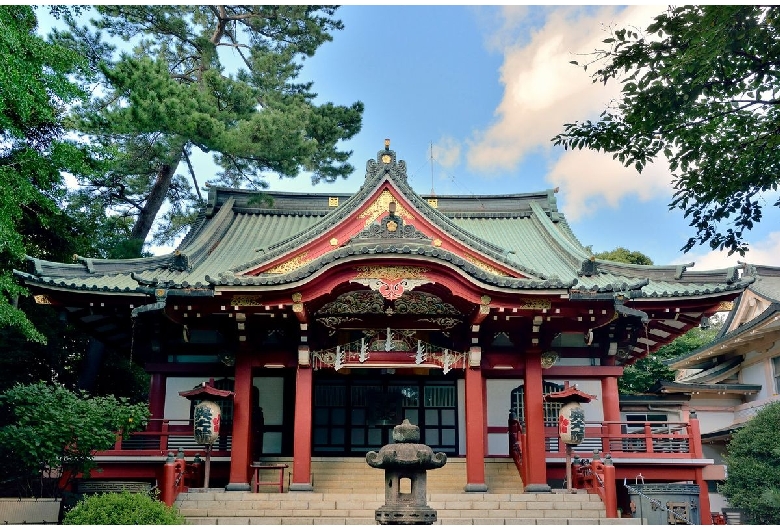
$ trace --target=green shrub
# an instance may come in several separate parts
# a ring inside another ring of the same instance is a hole
[[[185,524],[184,518],[179,514],[177,509],[170,507],[146,494],[142,493],[119,492],[94,495],[86,497],[64,516],[63,524],[70,525],[180,525]]]
[[[777,488],[780,483],[780,447],[778,433],[780,422],[780,402],[775,402],[762,408],[759,412],[734,434],[727,448],[726,462],[728,466],[728,477],[720,490],[726,497],[731,506],[743,510],[750,524],[767,525],[780,525],[780,493]]]

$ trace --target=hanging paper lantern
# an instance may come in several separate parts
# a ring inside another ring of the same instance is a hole
[[[569,402],[560,409],[559,416],[559,435],[561,442],[570,445],[578,445],[584,440],[585,434],[585,426],[584,411],[580,404],[575,402]]]
[[[204,445],[210,445],[216,441],[219,437],[220,422],[221,416],[221,409],[216,403],[209,401],[203,401],[195,406],[193,415],[194,425],[194,436],[196,443]]]

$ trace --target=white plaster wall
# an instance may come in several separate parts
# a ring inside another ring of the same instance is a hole
[[[166,392],[164,412],[164,418],[174,420],[185,420],[189,419],[190,401],[186,398],[179,395],[179,392],[190,390],[209,380],[209,377],[168,377],[166,380]]]
[[[588,403],[584,403],[581,405],[584,411],[585,418],[586,422],[595,421],[603,421],[604,418],[601,382],[593,380],[570,380],[569,381],[570,386],[576,385],[579,390],[585,393],[596,396],[595,398]],[[562,384],[562,381],[554,381],[559,384]]]
[[[508,424],[511,391],[515,388],[523,384],[523,379],[487,379],[486,384],[487,406],[487,423],[488,427],[501,427],[506,428]],[[487,439],[488,455],[500,456],[509,455],[508,433],[489,433]]]
[[[748,401],[760,401],[772,396],[774,392],[774,388],[767,381],[771,382],[771,366],[767,366],[767,362],[759,362],[742,368],[740,376],[740,382],[747,384],[758,384],[763,386],[757,394],[748,397]]]
[[[486,379],[487,409],[487,425],[490,427],[506,427],[508,423],[508,418],[510,407],[510,401],[511,391],[517,387],[523,385],[523,379]]]
[[[700,430],[701,434],[705,434],[727,428],[734,423],[734,413],[726,411],[722,412],[706,411],[708,412],[696,413],[700,421]]]

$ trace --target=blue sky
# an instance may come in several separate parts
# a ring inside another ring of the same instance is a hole
[[[749,235],[753,250],[744,258],[698,247],[684,256],[679,250],[693,233],[681,211],[667,209],[672,193],[670,173],[663,159],[640,174],[613,161],[611,155],[586,151],[566,152],[549,141],[568,121],[596,118],[619,87],[591,83],[588,74],[568,62],[596,48],[611,26],[646,25],[664,6],[490,6],[345,6],[337,13],[346,26],[305,65],[304,76],[313,80],[321,100],[347,104],[359,99],[366,104],[362,133],[344,145],[352,151],[356,173],[332,188],[352,192],[360,186],[366,159],[374,157],[387,136],[401,159],[406,160],[411,183],[418,192],[448,194],[517,193],[559,187],[558,203],[582,243],[600,251],[622,246],[648,254],[658,264],[697,262],[697,269],[731,266],[743,259],[771,265],[780,250],[780,214],[771,206],[777,197],[766,196],[765,220]],[[310,189],[304,178],[294,182],[270,182],[275,189]]]
[[[353,151],[354,174],[346,180],[312,187],[308,177],[270,181],[272,190],[354,192],[363,180],[366,160],[374,157],[387,137],[400,158],[406,161],[411,185],[420,193],[455,194],[500,194],[530,192],[559,187],[558,203],[581,242],[599,252],[621,246],[644,252],[658,264],[696,262],[698,270],[737,265],[737,259],[773,265],[780,252],[780,212],[770,206],[777,197],[766,196],[765,220],[749,235],[752,249],[746,258],[709,251],[709,247],[698,247],[685,256],[679,250],[693,233],[681,211],[667,209],[673,192],[670,175],[664,160],[650,166],[640,175],[613,162],[611,155],[586,151],[565,151],[549,141],[567,122],[597,117],[611,98],[618,96],[618,85],[592,84],[588,74],[568,62],[596,48],[612,26],[645,26],[664,6],[426,6],[404,5],[382,6],[343,5],[336,14],[346,26],[304,63],[301,80],[312,80],[320,101],[347,105],[359,100],[366,104],[362,132],[341,146]]]

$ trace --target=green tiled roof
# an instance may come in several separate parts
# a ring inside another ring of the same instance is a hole
[[[595,260],[574,235],[558,207],[552,189],[536,193],[468,196],[429,196],[416,194],[407,183],[405,162],[396,160],[394,151],[380,151],[376,159],[368,161],[365,182],[355,194],[301,193],[265,193],[271,202],[257,201],[257,192],[211,187],[208,204],[174,254],[130,260],[105,260],[81,258],[74,265],[30,259],[28,271],[15,273],[29,283],[78,290],[121,292],[147,291],[152,286],[208,290],[217,285],[279,286],[304,279],[327,265],[355,255],[423,256],[458,268],[481,283],[507,289],[555,289],[576,291],[580,296],[612,297],[619,292],[633,298],[671,298],[741,291],[752,279],[746,276],[740,279],[733,268],[711,271],[687,271],[685,266],[642,266]],[[516,272],[520,279],[492,274],[447,251],[429,244],[388,241],[352,241],[287,274],[247,276],[241,273],[290,254],[357,213],[387,180],[392,184],[420,216],[489,261],[494,261]],[[329,207],[331,197],[339,198],[339,207]],[[382,155],[390,154],[391,162],[382,162]],[[436,198],[435,209],[427,200]]]

